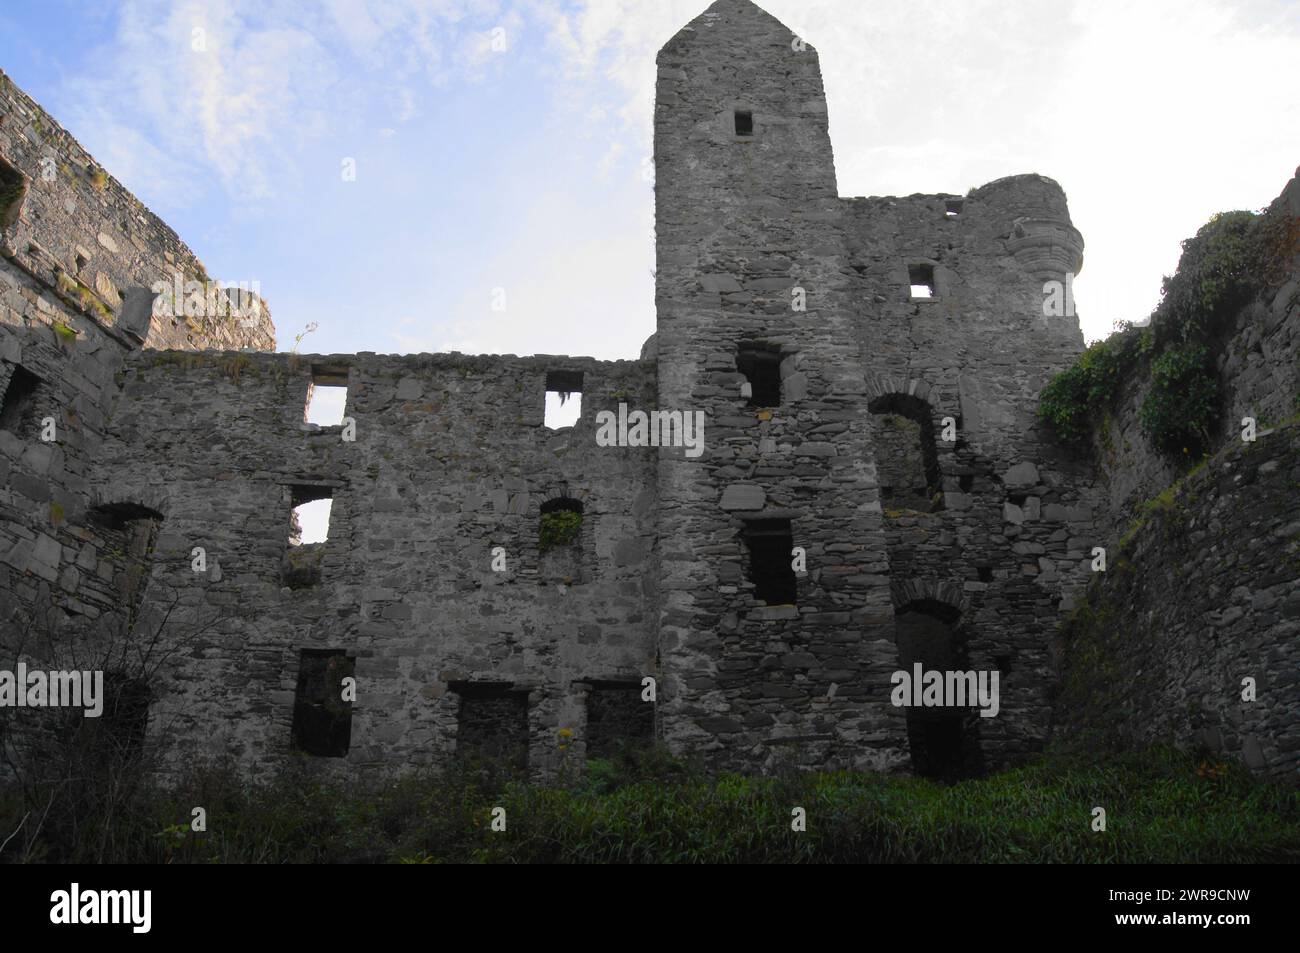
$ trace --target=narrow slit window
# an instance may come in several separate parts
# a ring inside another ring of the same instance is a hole
[[[781,356],[778,348],[764,343],[740,346],[737,357],[737,370],[746,377],[747,388],[742,388],[742,395],[746,395],[748,406],[762,408],[778,407],[781,403]]]
[[[29,436],[35,432],[37,423],[37,399],[42,380],[21,366],[14,365],[11,377],[0,404],[0,428],[21,437]]]
[[[304,418],[306,422],[320,426],[338,426],[343,423],[348,389],[348,374],[346,368],[332,368],[320,366],[312,366],[312,376]]]
[[[911,295],[913,299],[928,299],[936,297],[934,266],[930,264],[918,264],[909,266],[909,279]]]
[[[743,535],[749,554],[749,579],[754,585],[753,597],[770,605],[795,605],[797,597],[797,581],[792,565],[793,539],[791,521],[786,519],[747,520]]]
[[[546,387],[544,424],[547,428],[556,430],[576,425],[581,413],[581,400],[583,384],[583,373],[575,371],[552,371],[546,375]]]
[[[352,702],[346,699],[343,680],[353,676],[356,662],[341,650],[320,650],[306,649],[301,652],[291,733],[292,748],[319,757],[343,757],[349,752],[351,736]]]
[[[735,129],[735,134],[739,137],[753,137],[753,115],[751,110],[736,110],[734,115]]]

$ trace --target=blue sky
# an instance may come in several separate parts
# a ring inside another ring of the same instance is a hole
[[[642,164],[650,153],[654,53],[707,0],[294,0],[67,2],[8,0],[0,9],[0,65],[188,243],[220,281],[259,281],[285,350],[311,321],[320,326],[299,345],[302,351],[561,353],[633,358],[653,328],[653,193]],[[1179,243],[1217,210],[1260,207],[1278,193],[1300,160],[1300,4],[1282,1],[1148,0],[1140,4],[1102,0],[772,0],[764,5],[821,51],[842,196],[958,191],[1007,174],[1038,171],[1062,182],[1088,246],[1075,294],[1087,338],[1105,335],[1114,320],[1143,318],[1157,302],[1160,277],[1176,265]],[[344,160],[355,159],[356,181],[343,181]],[[506,311],[491,309],[497,288],[505,291]]]

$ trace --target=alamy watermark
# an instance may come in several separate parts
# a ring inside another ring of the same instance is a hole
[[[697,458],[704,453],[704,411],[654,411],[629,410],[625,403],[620,403],[618,412],[603,410],[596,414],[597,433],[596,438],[597,445],[603,447],[685,447],[685,457]]]
[[[999,693],[1000,671],[953,671],[925,670],[920,662],[913,664],[913,672],[897,671],[890,678],[894,687],[891,693],[891,702],[896,707],[948,707],[963,708],[978,705],[981,718],[995,717],[1000,710]]]
[[[0,707],[84,707],[84,717],[99,717],[103,710],[103,671],[52,671],[28,670],[25,663],[19,661],[16,672],[0,669]]]
[[[153,313],[155,317],[179,318],[183,317],[200,318],[236,317],[244,327],[255,326],[262,314],[259,281],[220,284],[212,281],[185,280],[181,272],[175,272],[171,280],[162,279],[153,283],[150,289],[154,294]]]

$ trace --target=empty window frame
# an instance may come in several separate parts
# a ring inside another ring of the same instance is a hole
[[[931,299],[937,296],[937,288],[935,282],[935,270],[932,264],[923,263],[911,265],[908,267],[910,291],[912,299]]]
[[[940,467],[930,405],[913,395],[892,393],[874,398],[867,406],[873,417],[873,437],[881,496],[891,507],[926,512],[941,510],[945,505]]]
[[[743,138],[748,138],[753,136],[754,129],[753,116],[752,110],[747,110],[737,109],[734,113],[734,122],[735,136]]]
[[[562,547],[579,545],[583,518],[583,508],[580,502],[572,498],[562,497],[545,501],[539,508],[539,551],[543,553]]]
[[[451,689],[459,695],[460,703],[458,708],[456,754],[459,759],[473,763],[487,764],[513,772],[526,771],[528,762],[529,732],[527,692],[515,689],[510,683],[485,683],[461,682],[451,684]]]
[[[954,199],[945,199],[945,217],[950,218],[958,217],[962,212],[964,208],[964,200],[959,198]]]
[[[342,424],[345,412],[348,388],[348,369],[344,367],[313,365],[304,417],[305,422],[322,426],[338,426]]]
[[[583,385],[583,373],[579,371],[551,371],[546,374],[546,385],[544,423],[548,429],[560,429],[575,425],[581,414],[581,400]]]
[[[20,170],[2,157],[0,157],[0,229],[6,229],[12,226],[19,218],[28,190],[28,179]]]
[[[301,650],[290,742],[295,750],[319,757],[343,757],[349,752],[351,736],[352,702],[345,699],[344,679],[353,677],[356,662],[341,650],[305,649]]]
[[[586,737],[586,754],[588,758],[613,758],[631,748],[646,746],[652,743],[654,735],[654,703],[642,700],[642,688],[639,682],[598,681],[590,683],[586,699],[587,720]]]
[[[922,776],[950,782],[981,773],[978,727],[979,717],[969,708],[939,707],[909,707],[906,711],[907,729],[914,771]],[[910,673],[918,663],[924,671],[957,672],[969,670],[965,648],[966,638],[960,624],[960,613],[954,607],[930,600],[920,600],[901,607],[896,612],[896,639],[901,669]]]
[[[747,406],[759,408],[775,408],[781,405],[781,354],[778,346],[762,343],[741,344],[737,353],[737,370],[746,377],[748,388]]]
[[[288,543],[282,567],[283,584],[292,589],[308,588],[319,583],[333,500],[333,487],[318,485],[295,485],[289,487],[291,511],[288,530]]]
[[[12,365],[12,370],[0,404],[0,430],[6,430],[19,437],[26,438],[34,435],[39,428],[39,395],[44,382],[21,365]]]
[[[742,535],[748,551],[748,578],[754,585],[753,596],[769,605],[794,605],[797,599],[797,579],[792,566],[793,539],[791,521],[787,519],[757,519],[746,521]]]

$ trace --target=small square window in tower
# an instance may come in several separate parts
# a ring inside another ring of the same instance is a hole
[[[936,297],[935,271],[933,264],[917,264],[909,266],[909,278],[911,297],[915,299],[930,299]]]
[[[654,702],[642,700],[642,688],[638,682],[593,682],[587,694],[586,705],[587,710],[586,753],[589,758],[612,758],[631,748],[647,746],[652,743],[654,734]]]
[[[747,401],[748,407],[769,408],[779,407],[781,403],[781,359],[779,348],[765,344],[746,344],[740,346],[737,356],[737,370],[746,377],[749,389]]]
[[[748,577],[754,586],[753,597],[769,605],[795,605],[797,598],[797,580],[792,564],[793,539],[791,521],[784,519],[758,519],[746,521],[743,537],[748,551]]]
[[[305,422],[322,426],[338,426],[342,424],[345,411],[348,388],[348,369],[344,367],[313,365],[304,417]]]
[[[0,430],[6,430],[21,438],[33,437],[38,430],[39,416],[38,400],[42,385],[42,380],[21,366],[13,365],[11,375],[0,405]]]
[[[320,757],[343,757],[349,752],[351,735],[352,702],[345,699],[344,679],[353,677],[356,662],[341,650],[305,649],[301,652],[291,736],[292,747],[296,750]]]
[[[460,696],[457,724],[456,754],[459,759],[478,762],[516,772],[526,772],[528,761],[529,733],[527,692],[515,690],[510,684],[461,682],[452,684],[451,688]]]
[[[947,199],[945,202],[945,217],[950,218],[958,217],[963,212],[964,203],[964,199]]]
[[[735,132],[736,136],[748,138],[753,136],[753,115],[751,110],[736,110],[734,116]]]
[[[581,414],[581,394],[583,386],[583,373],[579,371],[551,371],[546,374],[546,386],[544,424],[547,429],[560,429],[575,425]]]

